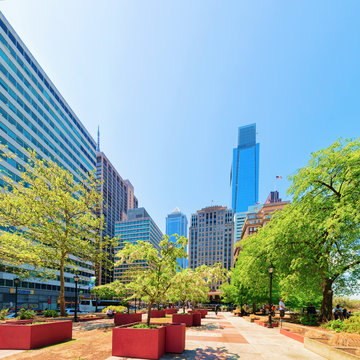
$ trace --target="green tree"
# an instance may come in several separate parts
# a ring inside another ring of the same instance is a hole
[[[72,174],[54,162],[42,159],[31,151],[28,155],[29,161],[22,175],[22,180],[18,183],[7,177],[4,178],[10,186],[7,190],[0,193],[0,221],[2,225],[0,236],[3,252],[9,251],[18,242],[22,244],[25,256],[21,258],[21,262],[27,262],[34,255],[34,261],[39,260],[38,269],[43,269],[55,276],[56,271],[59,271],[60,284],[60,309],[61,315],[65,315],[65,301],[64,297],[65,283],[64,270],[75,272],[79,262],[97,263],[102,262],[106,267],[108,259],[105,253],[100,250],[100,241],[103,247],[106,241],[110,247],[113,243],[108,239],[101,239],[99,235],[101,228],[102,219],[94,215],[101,204],[101,197],[97,190],[97,183],[93,173],[79,182],[75,180]]]
[[[133,295],[147,302],[148,308],[148,316],[147,323],[149,326],[152,305],[166,300],[168,296],[169,290],[172,286],[177,285],[174,280],[178,269],[177,258],[186,258],[187,256],[185,249],[188,241],[185,237],[178,237],[176,242],[170,241],[168,236],[164,236],[163,240],[159,244],[160,251],[155,246],[149,242],[143,241],[138,241],[137,243],[125,242],[124,248],[115,255],[120,260],[116,262],[115,267],[124,263],[131,264],[135,262],[145,261],[147,266],[138,267],[133,273],[131,277],[131,281],[126,285]]]

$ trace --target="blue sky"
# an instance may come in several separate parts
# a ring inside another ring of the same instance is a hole
[[[360,50],[359,1],[275,1],[197,1],[45,0],[6,0],[0,2],[0,8],[41,65],[95,139],[98,123],[101,130],[101,147],[122,176],[133,183],[140,206],[144,206],[164,232],[166,214],[178,206],[187,216],[212,203],[231,206],[231,192],[229,180],[233,148],[236,144],[237,126],[256,122],[260,146],[260,202],[264,201],[275,185],[275,175],[281,175],[285,178],[277,184],[281,197],[286,198],[287,176],[306,164],[312,152],[329,145],[339,137],[359,137],[360,123]]]

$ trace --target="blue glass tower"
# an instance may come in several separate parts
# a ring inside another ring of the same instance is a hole
[[[187,220],[186,215],[180,212],[179,208],[175,208],[173,212],[167,216],[166,221],[166,233],[170,238],[170,240],[176,241],[176,239],[174,235],[177,234],[181,236],[187,237],[187,224],[188,224]],[[178,264],[181,268],[185,268],[184,269],[188,267],[188,259],[182,258],[183,259],[178,259]],[[187,248],[186,246],[186,250],[187,252]]]
[[[259,182],[259,143],[256,143],[256,123],[244,126],[238,128],[238,143],[237,147],[233,149],[233,160],[231,180],[232,180],[232,207],[234,213],[243,212],[247,211],[249,206],[256,204],[258,202]]]

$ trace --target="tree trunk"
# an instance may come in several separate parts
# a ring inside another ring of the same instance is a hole
[[[64,261],[62,258],[60,261],[60,291],[59,295],[60,303],[60,315],[62,316],[66,316],[65,305],[64,288],[65,290],[64,271]]]
[[[256,304],[253,303],[252,306],[252,310],[254,311],[252,311],[254,315],[256,312]]]
[[[185,313],[185,302],[183,302],[183,313]]]
[[[320,318],[321,322],[325,322],[331,320],[332,318],[332,305],[333,297],[332,284],[333,282],[328,279],[323,279],[322,284],[322,294],[323,296],[321,304],[321,311]]]
[[[148,311],[147,324],[149,327],[150,323],[151,315],[152,303],[149,303],[148,306]]]

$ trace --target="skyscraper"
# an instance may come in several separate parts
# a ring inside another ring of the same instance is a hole
[[[225,268],[230,270],[233,264],[233,241],[234,229],[233,214],[232,210],[222,206],[211,206],[198,211],[191,216],[191,225],[189,229],[189,266],[192,270],[202,265],[212,265],[220,262]]]
[[[237,147],[233,149],[233,157],[231,181],[232,181],[232,207],[234,213],[244,212],[248,210],[248,206],[254,205],[258,202],[259,184],[259,143],[256,143],[256,123],[244,126],[238,128],[238,142]]]
[[[115,248],[115,253],[123,248],[125,242],[131,242],[135,243],[138,241],[146,241],[151,243],[156,248],[160,251],[159,243],[162,239],[163,235],[156,224],[144,208],[138,208],[134,209],[129,209],[127,215],[127,220],[116,222],[115,227],[115,236],[120,236],[120,241],[118,247]],[[147,266],[145,262],[137,261],[135,265],[130,265],[125,263],[119,266],[114,268],[114,278],[124,282],[128,280],[126,273],[132,266]]]
[[[54,161],[73,174],[74,178],[79,180],[95,169],[96,163],[96,143],[44,71],[0,11],[0,141],[16,157],[4,159],[1,163],[1,170],[15,181],[21,180],[27,158],[24,149],[35,150],[38,155],[45,159]],[[56,307],[60,286],[59,280],[53,279],[46,281],[35,278],[20,282],[18,305],[27,304],[34,308],[45,308]],[[15,268],[10,266],[0,266],[0,304],[4,307],[9,307],[10,302],[14,302],[14,295],[10,292],[14,289]],[[83,294],[89,293],[88,288],[90,277],[94,276],[94,266],[88,262],[80,262],[77,270],[80,278],[78,285]],[[65,301],[73,301],[75,293],[74,270],[66,268],[65,273]],[[4,185],[1,179],[0,186]]]
[[[99,140],[98,138],[97,167],[96,177],[100,182],[99,191],[103,197],[103,201],[100,215],[104,215],[105,226],[101,236],[108,236],[112,239],[115,235],[115,222],[125,220],[129,209],[139,206],[134,193],[134,189],[129,180],[123,180],[115,168],[103,152],[100,152]],[[105,284],[113,281],[114,275],[113,270],[105,270],[99,267],[97,275],[98,284]],[[108,251],[110,259],[114,260],[114,249],[105,249]]]
[[[175,234],[182,236],[187,237],[187,228],[188,222],[185,214],[181,213],[180,208],[175,208],[172,213],[169,214],[166,218],[166,233],[172,241],[176,241]],[[185,270],[188,266],[188,259],[184,258],[178,260],[178,265]],[[187,252],[188,247],[186,247]]]

